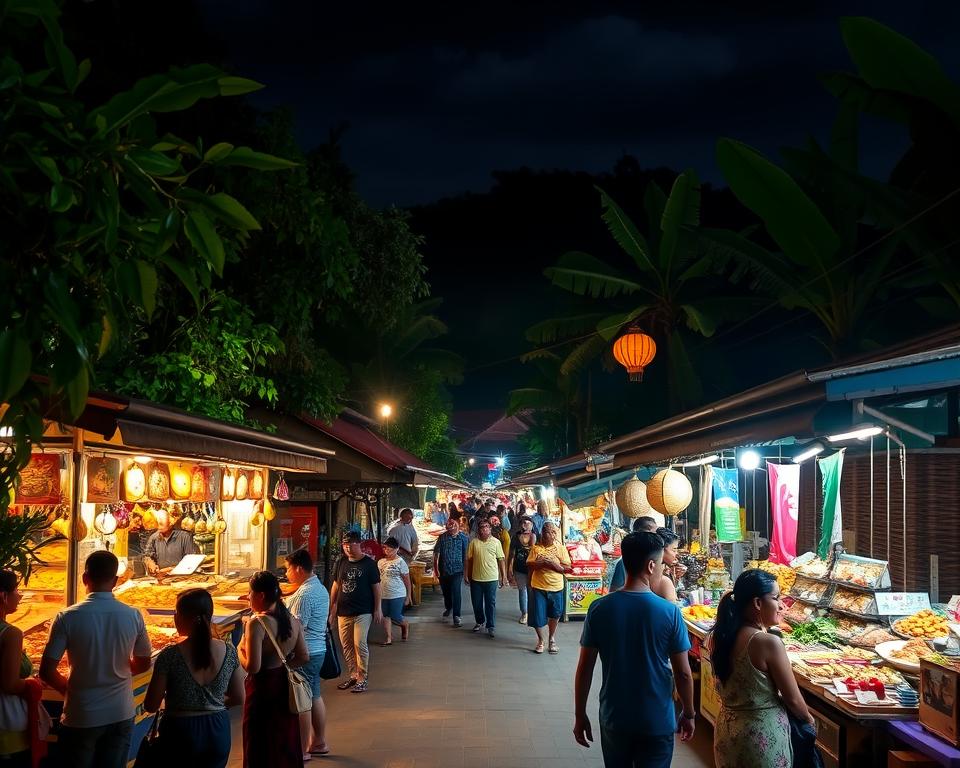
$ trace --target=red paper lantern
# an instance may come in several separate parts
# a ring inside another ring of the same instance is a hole
[[[657,348],[654,339],[650,336],[642,332],[638,326],[631,326],[626,332],[618,338],[613,347],[613,354],[617,361],[627,369],[631,381],[642,381],[644,368],[655,358]]]

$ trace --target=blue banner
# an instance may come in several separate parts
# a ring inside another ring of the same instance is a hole
[[[718,542],[732,542],[739,541],[744,537],[741,529],[738,478],[738,469],[726,469],[714,467],[713,474],[714,516]]]

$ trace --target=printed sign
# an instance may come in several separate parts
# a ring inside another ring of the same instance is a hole
[[[567,614],[571,616],[579,616],[586,615],[590,605],[605,594],[605,588],[602,578],[567,578],[566,583],[566,592]]]
[[[736,469],[726,469],[715,467],[713,471],[714,512],[718,542],[736,542],[742,539],[740,512],[738,480],[738,473]]]
[[[921,610],[929,610],[931,606],[928,593],[878,592],[875,596],[879,615],[906,616],[911,615]]]

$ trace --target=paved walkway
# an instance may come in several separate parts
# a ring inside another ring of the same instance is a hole
[[[338,691],[332,683],[323,684],[328,716],[327,738],[332,751],[329,756],[312,759],[306,766],[356,768],[575,768],[602,766],[597,725],[597,695],[600,685],[599,662],[588,708],[598,742],[588,750],[573,741],[573,681],[582,624],[576,621],[560,625],[557,637],[562,652],[556,656],[533,654],[534,630],[520,624],[515,589],[507,588],[499,592],[497,637],[491,640],[485,633],[472,634],[472,613],[464,590],[464,627],[459,630],[441,622],[442,600],[439,593],[424,592],[422,605],[410,610],[411,639],[400,644],[398,631],[391,648],[371,647],[370,691],[361,695]],[[677,743],[673,765],[677,767],[712,766],[710,725],[698,720],[698,732],[692,744]],[[239,713],[234,711],[234,751],[229,768],[241,768]]]

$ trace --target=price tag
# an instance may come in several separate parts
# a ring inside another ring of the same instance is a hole
[[[880,592],[875,595],[879,615],[888,616],[907,616],[931,607],[928,593]]]

